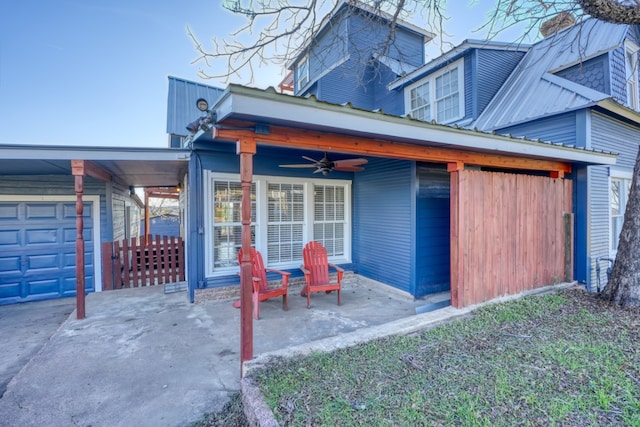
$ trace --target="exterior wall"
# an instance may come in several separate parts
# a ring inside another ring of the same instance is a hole
[[[381,109],[390,114],[403,114],[402,93],[387,92],[386,85],[398,76],[383,64],[371,62],[376,53],[381,50],[388,36],[389,26],[384,22],[360,13],[349,13],[344,9],[334,20],[334,24],[327,27],[309,51],[309,85],[295,92],[296,96],[313,94],[320,100],[336,104],[351,103],[354,107],[369,110]],[[424,47],[421,35],[398,28],[393,42],[388,47],[387,56],[416,67],[422,64],[424,59]]]
[[[416,286],[413,295],[418,298],[428,294],[450,290],[450,175],[442,166],[424,165],[418,165],[417,169],[418,185],[417,197],[416,238]]]
[[[415,171],[414,162],[377,159],[371,159],[365,171],[355,174],[353,184],[353,260],[356,267],[356,273],[411,293],[414,289],[412,267],[415,255],[415,196],[413,183]]]
[[[130,197],[129,189],[114,182],[111,186],[111,207],[112,213],[113,241],[118,241],[140,235],[140,209]]]
[[[594,166],[589,168],[588,180],[589,184],[589,226],[588,233],[590,237],[588,259],[590,269],[589,270],[588,284],[593,288],[597,280],[595,266],[596,257],[609,257],[611,244],[610,237],[609,191],[610,181],[609,167]],[[591,116],[591,148],[615,152],[619,154],[615,167],[615,170],[632,173],[640,145],[639,128],[611,118],[599,113],[593,112]],[[602,284],[606,283],[606,275],[603,267],[601,279]]]
[[[563,114],[536,120],[519,125],[497,130],[498,133],[510,134],[520,137],[525,136],[530,139],[539,139],[545,141],[550,141],[557,143],[582,146],[578,138],[578,118],[575,112]]]
[[[576,83],[604,93],[609,93],[610,87],[608,68],[608,55],[605,54],[561,71],[557,73],[557,75]]]
[[[451,173],[451,226],[452,230],[451,273],[451,289],[452,305],[459,308],[489,300],[500,296],[516,294],[531,289],[565,280],[564,212],[572,212],[572,181],[533,176],[464,170]]]
[[[66,195],[75,196],[74,183],[74,177],[62,175],[49,175],[21,176],[3,176],[0,180],[0,194],[5,195]],[[106,196],[107,192],[105,184],[90,177],[85,178],[84,194],[89,195],[100,195],[100,219],[101,241],[111,241],[111,232],[112,228],[107,213]]]

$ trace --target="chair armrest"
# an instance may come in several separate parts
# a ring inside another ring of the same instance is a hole
[[[291,272],[287,272],[279,270],[269,268],[265,268],[265,271],[269,272],[276,273],[280,274],[284,276],[290,276],[291,274]]]
[[[338,272],[345,272],[343,271],[345,270],[340,267],[334,264],[330,263],[328,263],[328,266],[333,268]]]
[[[265,271],[268,272],[280,274],[282,277],[282,288],[286,289],[288,285],[289,277],[292,274],[289,272],[287,272],[279,270],[267,268],[265,268]]]

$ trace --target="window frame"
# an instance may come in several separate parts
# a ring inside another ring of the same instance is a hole
[[[268,191],[269,183],[288,184],[302,184],[304,193],[304,211],[303,244],[313,240],[315,220],[314,211],[315,206],[314,185],[339,186],[344,188],[344,256],[329,256],[329,261],[336,264],[351,263],[352,233],[352,210],[351,181],[341,179],[303,178],[265,175],[254,175],[253,180],[256,187],[256,215],[255,230],[255,246],[262,254],[263,259],[268,267],[280,269],[292,269],[299,268],[302,258],[288,262],[268,263]],[[225,181],[240,182],[240,174],[218,173],[209,170],[204,173],[203,197],[205,201],[204,212],[204,225],[205,245],[204,264],[206,277],[217,277],[237,274],[238,266],[214,268],[213,252],[214,246],[214,227],[213,214],[215,181]]]
[[[302,90],[309,82],[309,56],[305,55],[300,62],[296,65],[296,77],[295,82],[297,91]],[[304,71],[304,75],[300,75],[302,71]]]
[[[609,179],[608,193],[609,235],[609,254],[610,258],[615,259],[618,250],[619,236],[613,236],[614,230],[614,216],[612,213],[612,196],[613,192],[612,189],[614,180],[621,183],[619,190],[619,205],[620,213],[615,216],[622,218],[620,229],[621,229],[624,222],[624,217],[630,189],[632,181],[632,172],[629,172],[611,169]]]
[[[637,111],[640,110],[639,72],[638,69],[639,62],[638,57],[638,51],[640,51],[640,47],[634,43],[628,40],[626,40],[624,44],[625,72],[625,89],[627,97],[627,105],[631,108]],[[630,65],[630,56],[632,56],[632,62]]]
[[[430,117],[421,120],[429,122],[435,119],[436,123],[447,124],[460,120],[465,117],[465,103],[464,80],[464,57],[433,73],[411,84],[404,89],[405,111],[405,115],[411,115],[416,109],[411,107],[411,102],[412,90],[416,89],[428,84],[429,96],[429,101]],[[436,80],[448,73],[450,73],[455,70],[457,73],[458,104],[459,114],[447,120],[441,120],[437,117],[438,111],[438,101],[442,101],[436,98]],[[419,107],[424,109],[424,105]]]

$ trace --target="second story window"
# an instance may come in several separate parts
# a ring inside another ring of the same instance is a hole
[[[635,110],[639,110],[640,106],[638,88],[638,53],[639,47],[628,41],[625,44],[625,63],[626,71],[627,103],[629,107]]]
[[[464,96],[462,70],[463,60],[459,60],[447,67],[405,88],[405,112],[418,120],[430,121],[435,119],[439,123],[449,123],[464,117]]]
[[[304,57],[299,63],[297,67],[296,84],[296,89],[301,90],[309,81],[309,62],[308,57]]]

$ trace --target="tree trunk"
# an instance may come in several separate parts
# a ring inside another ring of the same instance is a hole
[[[640,307],[640,185],[638,185],[640,178],[640,150],[634,168],[632,182],[619,241],[618,250],[609,282],[601,293],[602,298],[622,306]]]

